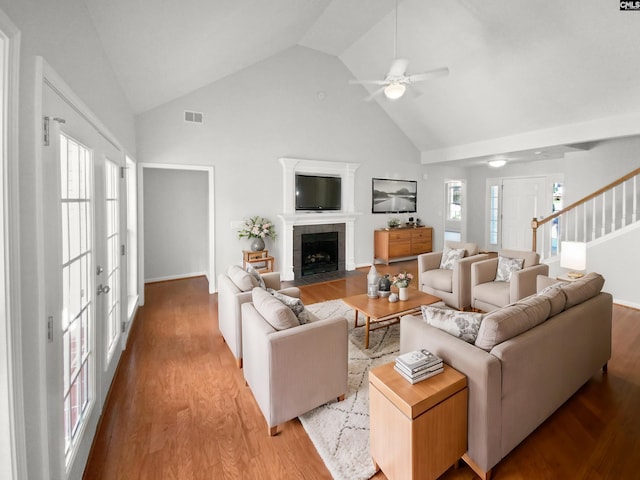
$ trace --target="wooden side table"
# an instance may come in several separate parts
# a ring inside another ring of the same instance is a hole
[[[468,393],[466,377],[445,363],[444,372],[412,385],[394,370],[394,361],[373,369],[369,373],[370,421],[370,453],[376,465],[390,480],[421,479],[435,479],[458,461],[467,450],[467,411]]]
[[[246,268],[247,264],[251,264],[258,272],[262,273],[273,272],[274,270],[274,257],[268,255],[268,250],[256,251],[249,251],[243,250],[243,268]]]

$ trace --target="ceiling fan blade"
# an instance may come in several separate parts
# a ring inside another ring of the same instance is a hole
[[[378,95],[384,91],[384,87],[382,87],[372,93],[363,100],[367,102],[372,101],[374,97]]]
[[[385,85],[389,83],[384,80],[359,80],[351,79],[350,81],[349,79],[349,84],[361,84],[380,85]]]
[[[399,58],[394,60],[386,77],[400,77],[404,76],[408,65],[408,60],[406,59]]]
[[[406,83],[413,83],[428,80],[430,79],[448,75],[449,71],[448,67],[444,67],[442,68],[436,69],[421,73],[412,75],[406,77]]]

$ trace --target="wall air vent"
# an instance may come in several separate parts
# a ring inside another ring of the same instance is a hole
[[[185,111],[184,114],[184,120],[185,122],[202,124],[203,122],[203,113],[191,111]]]

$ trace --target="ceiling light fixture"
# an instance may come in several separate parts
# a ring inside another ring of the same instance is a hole
[[[401,98],[405,92],[406,88],[404,84],[395,82],[391,83],[384,88],[384,93],[387,98],[391,100],[395,100]]]
[[[507,163],[506,160],[502,159],[495,159],[497,160],[492,160],[487,163],[492,167],[496,168],[504,166]]]

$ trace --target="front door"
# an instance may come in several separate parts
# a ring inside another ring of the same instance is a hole
[[[550,199],[550,195],[546,195],[546,177],[531,177],[527,178],[503,178],[502,213],[502,222],[501,229],[502,235],[501,248],[523,250],[532,250],[532,239],[531,220],[538,217],[543,212],[550,211],[550,206],[545,203]]]

